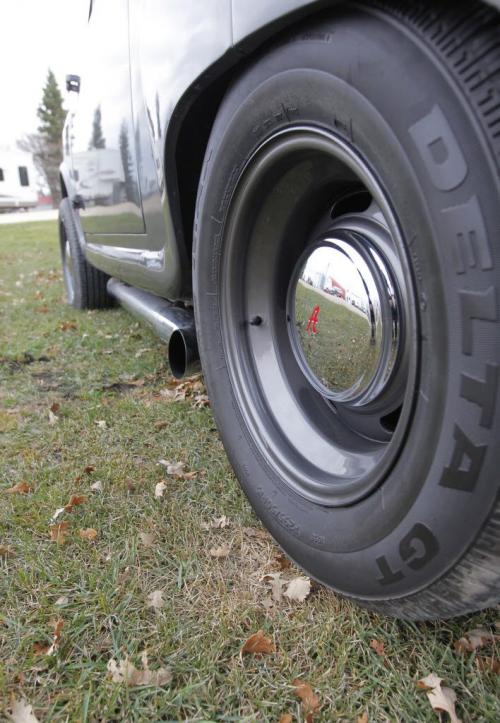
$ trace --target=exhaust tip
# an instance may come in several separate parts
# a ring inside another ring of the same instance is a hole
[[[201,369],[199,360],[196,339],[178,329],[173,332],[170,338],[168,348],[168,358],[171,371],[173,375],[176,379],[181,379],[188,374],[192,374],[197,372]]]

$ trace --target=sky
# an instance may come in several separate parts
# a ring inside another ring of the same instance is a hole
[[[89,0],[1,0],[0,8],[0,148],[15,148],[17,140],[27,133],[36,131],[38,124],[36,113],[49,67],[54,71],[62,93],[66,99],[65,76],[70,73],[78,74],[88,13]]]

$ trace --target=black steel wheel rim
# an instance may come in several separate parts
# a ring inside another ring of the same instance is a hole
[[[221,271],[221,330],[229,373],[239,409],[252,440],[281,482],[309,501],[326,506],[340,506],[354,503],[378,487],[392,468],[402,448],[409,427],[417,382],[418,360],[418,317],[411,271],[398,221],[377,175],[355,149],[333,133],[311,126],[300,126],[276,133],[256,150],[242,170],[232,196],[224,226]],[[330,313],[331,348],[338,351],[337,360],[349,355],[348,340],[340,334],[340,314],[350,321],[344,325],[349,332],[357,316],[370,331],[370,343],[378,344],[375,356],[365,344],[367,362],[359,352],[356,359],[360,371],[353,384],[343,380],[340,361],[333,365],[331,389],[325,386],[308,350],[297,332],[297,300],[299,284],[319,297],[323,324],[328,310],[335,309],[339,319]],[[351,286],[358,272],[369,302],[346,301],[338,290],[328,293],[300,275],[317,248],[332,255],[335,269],[345,257]],[[375,312],[385,307],[380,343],[375,336]]]

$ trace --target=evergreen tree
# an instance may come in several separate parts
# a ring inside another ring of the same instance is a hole
[[[43,90],[41,102],[37,110],[37,115],[40,121],[37,134],[31,134],[18,142],[18,147],[32,153],[34,162],[45,178],[50,190],[54,205],[58,205],[61,199],[59,176],[59,167],[63,159],[62,146],[62,135],[66,112],[63,106],[63,99],[53,72],[49,68],[46,82]]]
[[[94,115],[92,129],[92,134],[91,139],[89,145],[89,150],[96,149],[102,149],[106,147],[106,143],[105,139],[103,135],[102,126],[102,118],[101,109],[98,105],[94,112]]]
[[[60,146],[61,144],[62,134],[66,113],[63,107],[63,99],[53,71],[49,68],[46,83],[43,90],[42,100],[37,110],[37,115],[41,122],[38,128],[39,133],[43,136],[50,142]]]

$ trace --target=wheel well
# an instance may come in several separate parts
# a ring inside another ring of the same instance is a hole
[[[180,119],[167,137],[165,162],[167,189],[175,189],[176,196],[171,193],[171,199],[177,207],[171,208],[177,236],[190,259],[192,246],[194,219],[198,187],[205,154],[214,121],[225,94],[233,82],[273,44],[288,36],[291,32],[302,30],[304,21],[310,21],[333,9],[331,0],[318,0],[313,3],[277,19],[234,47],[187,90],[177,107]],[[175,178],[168,177],[173,165],[175,169]],[[339,6],[346,5],[343,0],[338,1]],[[204,90],[199,90],[201,84]],[[174,157],[175,163],[170,162]]]
[[[61,198],[65,198],[68,197],[68,194],[65,182],[63,177],[61,173],[59,176],[60,182],[61,194]]]

